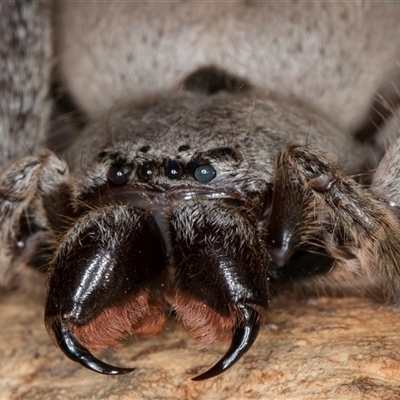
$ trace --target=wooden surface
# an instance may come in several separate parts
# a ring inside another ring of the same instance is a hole
[[[128,341],[118,352],[111,351],[101,354],[102,358],[117,365],[136,366],[136,370],[130,375],[114,377],[98,375],[67,359],[53,344],[44,329],[42,300],[15,294],[0,299],[0,399],[108,399],[264,399],[319,399],[352,399],[400,399],[400,314],[396,308],[357,298],[292,300],[271,305],[270,324],[263,327],[253,348],[228,372],[216,378],[202,382],[194,382],[190,379],[215,363],[227,348],[223,345],[213,345],[200,352],[195,342],[172,318],[163,334],[153,338]]]

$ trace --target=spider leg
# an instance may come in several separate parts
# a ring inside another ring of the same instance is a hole
[[[274,190],[284,191],[280,195],[285,201],[273,201],[268,227],[269,233],[268,246],[279,245],[299,249],[314,242],[330,255],[335,261],[327,273],[313,277],[303,283],[308,290],[312,285],[319,291],[337,294],[344,293],[370,294],[378,292],[394,302],[398,302],[400,291],[400,249],[397,241],[400,236],[400,224],[397,216],[388,203],[374,191],[365,188],[348,176],[331,160],[322,152],[309,147],[290,144],[284,148],[278,157],[276,167]],[[274,263],[274,254],[279,252],[275,249],[269,254]],[[297,217],[292,217],[294,209]],[[291,221],[287,218],[298,218]]]
[[[42,275],[33,266],[43,263],[43,254],[49,241],[53,235],[52,227],[61,228],[60,216],[70,213],[69,195],[71,191],[69,171],[66,163],[49,151],[47,151],[38,156],[29,156],[15,162],[0,174],[0,290],[11,289],[9,288],[36,286],[37,281],[42,279]]]
[[[389,205],[394,212],[399,215],[400,199],[400,136],[389,146],[374,175],[371,187],[372,191],[382,198],[388,201]]]

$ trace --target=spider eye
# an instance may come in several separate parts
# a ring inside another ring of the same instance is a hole
[[[216,171],[215,170],[211,165],[205,164],[197,167],[194,171],[194,176],[196,180],[202,183],[210,182],[210,181],[214,179],[216,175]]]
[[[127,183],[127,180],[123,170],[115,166],[112,166],[109,170],[107,176],[108,181],[113,185],[118,186],[123,185]]]
[[[145,181],[150,179],[154,171],[153,165],[149,163],[145,163],[145,164],[140,165],[137,172],[139,179],[143,180]]]
[[[183,169],[180,163],[176,161],[169,161],[165,168],[165,172],[168,178],[175,180],[181,178],[183,174]]]
[[[151,149],[150,146],[146,145],[147,146],[143,146],[138,150],[141,152],[146,153]]]

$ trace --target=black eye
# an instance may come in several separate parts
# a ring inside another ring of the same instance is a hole
[[[224,147],[222,148],[218,148],[212,149],[204,153],[203,158],[204,156],[207,160],[209,158],[218,160],[220,162],[224,162],[239,163],[240,159],[239,155],[232,148],[228,147]]]
[[[107,176],[108,181],[112,184],[116,186],[118,186],[123,185],[127,183],[127,180],[125,175],[121,169],[115,166],[112,166],[109,170]]]
[[[179,147],[178,150],[179,152],[186,151],[190,149],[190,146],[188,145],[183,145]]]
[[[140,165],[137,172],[138,176],[140,179],[145,181],[150,179],[153,174],[154,170],[153,165],[149,163],[145,163],[145,164]]]
[[[150,150],[150,146],[146,145],[148,146],[143,146],[138,150],[141,152],[146,153]]]
[[[197,181],[204,183],[209,182],[214,179],[215,175],[216,177],[216,171],[211,165],[205,164],[197,167],[194,171],[194,176]]]
[[[169,179],[180,179],[183,174],[183,169],[181,165],[181,164],[176,161],[169,161],[165,168],[165,172]]]

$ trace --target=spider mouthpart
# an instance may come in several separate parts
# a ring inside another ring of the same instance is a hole
[[[112,366],[98,359],[90,353],[88,349],[81,345],[68,329],[67,325],[58,318],[55,318],[51,323],[47,324],[52,328],[59,347],[68,358],[95,372],[107,375],[117,375],[126,374],[134,371],[134,368],[124,368]]]
[[[268,250],[268,255],[274,266],[278,268],[282,267],[287,264],[287,263],[295,253],[295,248],[293,247],[282,245],[283,246],[270,247]]]
[[[202,374],[192,379],[194,381],[201,381],[215,377],[223,373],[235,364],[251,347],[258,336],[261,320],[260,315],[255,310],[248,306],[242,307],[243,319],[235,329],[230,347],[222,358],[211,368]]]

